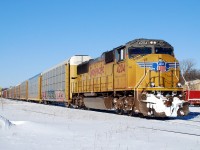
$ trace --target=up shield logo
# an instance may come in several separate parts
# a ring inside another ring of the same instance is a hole
[[[169,64],[163,61],[158,61],[160,62],[154,63],[152,64],[152,68],[151,69],[155,71],[165,72],[169,70],[170,66],[169,68]]]
[[[164,72],[169,71],[170,68],[177,68],[179,67],[179,63],[175,62],[166,62],[162,60],[157,61],[159,62],[137,62],[138,65],[142,68],[150,68],[152,70],[158,72],[156,71]]]

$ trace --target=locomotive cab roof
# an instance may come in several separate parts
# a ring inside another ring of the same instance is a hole
[[[148,39],[142,38],[140,39],[136,39],[128,42],[127,41],[126,46],[130,47],[128,46],[140,46],[138,47],[145,46],[150,46],[154,45],[152,46],[165,47],[169,47],[173,49],[173,47],[167,42],[163,40],[155,39]]]

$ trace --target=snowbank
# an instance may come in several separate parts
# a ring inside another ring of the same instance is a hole
[[[181,149],[184,150],[199,150],[200,138],[200,108],[192,107],[190,115],[186,117],[176,118],[167,120],[145,119],[146,118],[131,117],[109,113],[74,109],[70,109],[63,107],[45,105],[20,101],[4,100],[3,101],[4,105],[3,110],[0,106],[0,115],[5,117],[0,117],[1,128],[9,128],[11,130],[0,130],[0,150],[25,150],[29,149],[33,150],[44,149],[53,150],[57,149],[62,150],[70,149],[75,150],[129,150],[133,149],[146,150],[150,149],[173,150]],[[10,128],[14,123],[14,127]],[[10,118],[8,120],[4,118]]]
[[[8,129],[12,126],[15,125],[13,124],[7,119],[0,115],[0,129]]]

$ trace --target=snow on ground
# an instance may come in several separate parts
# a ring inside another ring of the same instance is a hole
[[[5,99],[0,99],[0,150],[42,150],[44,149],[53,150],[57,149],[62,150],[70,149],[77,150],[122,150],[129,150],[133,149],[146,150],[150,149],[167,150],[175,150],[179,149],[186,150],[199,150],[200,144],[200,107],[190,107],[191,112],[189,116],[180,118],[163,120],[149,119],[134,117],[122,116],[111,113],[71,109],[57,106],[51,106],[40,104],[9,100]]]

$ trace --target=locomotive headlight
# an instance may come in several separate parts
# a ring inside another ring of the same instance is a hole
[[[153,82],[151,82],[150,85],[151,87],[155,87],[155,83]]]
[[[177,87],[182,87],[182,85],[183,84],[179,83],[178,82]]]
[[[150,44],[157,44],[157,42],[155,41],[150,41]]]

